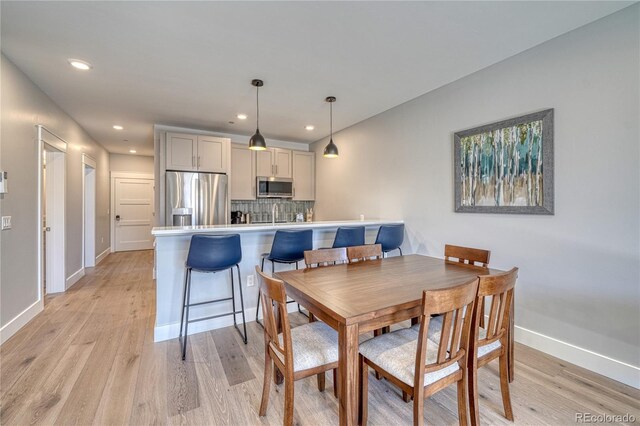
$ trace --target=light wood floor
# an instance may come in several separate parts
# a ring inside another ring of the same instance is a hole
[[[153,252],[113,253],[65,294],[48,298],[45,310],[0,348],[0,423],[4,425],[45,424],[124,424],[141,425],[154,424],[245,425],[282,423],[283,400],[281,386],[273,387],[267,418],[257,417],[262,382],[263,356],[262,329],[254,323],[248,324],[249,344],[245,347],[233,327],[190,336],[187,362],[180,361],[178,340],[153,343],[154,305],[154,283],[151,277]],[[573,424],[577,412],[600,414],[631,414],[640,419],[639,391],[521,345],[516,346],[516,381],[511,385],[516,424]],[[295,422],[304,425],[338,424],[338,404],[332,393],[331,375],[327,375],[327,391],[317,392],[315,377],[300,381],[295,384]],[[369,416],[371,425],[411,424],[412,406],[401,401],[397,390],[387,383],[371,378]],[[480,370],[481,421],[485,424],[511,424],[503,418],[496,364]],[[425,401],[426,424],[457,424],[455,386]],[[306,318],[294,313],[293,324],[301,324]]]

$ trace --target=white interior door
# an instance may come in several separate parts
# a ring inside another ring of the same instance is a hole
[[[43,214],[42,221],[44,228],[43,242],[44,274],[43,278],[44,282],[45,293],[65,292],[66,288],[65,263],[65,153],[56,150],[49,145],[45,145],[44,149],[43,186]]]
[[[84,267],[95,267],[95,251],[96,243],[95,245],[96,199],[96,167],[85,163],[83,164],[84,182],[84,223],[83,227],[84,237]]]
[[[153,248],[153,238],[151,234],[154,212],[154,180],[139,178],[115,178],[114,187],[114,205],[115,219],[114,223],[115,233],[115,251],[144,250]]]

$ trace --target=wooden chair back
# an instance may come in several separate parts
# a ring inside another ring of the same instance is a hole
[[[478,292],[474,317],[474,336],[477,336],[478,328],[475,324],[481,325],[481,319],[485,314],[480,302],[486,298],[491,297],[491,301],[489,311],[489,318],[485,325],[486,335],[483,339],[477,339],[477,346],[489,344],[499,339],[506,338],[507,329],[509,325],[510,314],[513,298],[514,289],[518,274],[518,268],[514,268],[507,272],[495,275],[483,275],[479,277]]]
[[[265,345],[268,345],[272,351],[281,353],[284,357],[284,365],[291,370],[291,374],[293,374],[293,360],[290,325],[287,313],[287,297],[285,287],[282,281],[269,276],[262,272],[259,266],[256,266],[256,272],[258,277],[261,302],[262,306],[264,330],[265,336]],[[278,323],[282,326],[283,343],[280,342]]]
[[[370,260],[375,259],[381,259],[383,255],[382,250],[382,244],[374,244],[372,245],[367,245],[347,247],[347,256],[350,262],[354,262]]]
[[[304,252],[304,259],[307,268],[329,266],[348,262],[347,249],[343,247],[344,248],[337,248],[314,250],[309,250]]]
[[[466,368],[469,340],[471,334],[472,316],[477,295],[478,281],[477,278],[459,286],[436,290],[427,290],[423,292],[421,318],[416,360],[415,389],[421,389],[424,385],[424,374],[445,368],[457,362],[461,369]],[[438,344],[437,359],[427,365],[427,332],[431,315],[442,315],[442,328]]]
[[[464,264],[488,267],[491,253],[489,250],[480,249],[451,245],[446,244],[444,253],[446,261],[455,261],[451,259],[453,258],[457,259],[457,262]],[[476,265],[477,262],[480,265]]]

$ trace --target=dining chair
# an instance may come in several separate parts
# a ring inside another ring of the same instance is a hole
[[[444,252],[445,260],[450,261],[455,261],[452,259],[457,259],[457,262],[467,265],[473,265],[485,267],[488,267],[491,253],[489,250],[479,249],[446,244]]]
[[[423,292],[419,327],[405,328],[370,339],[360,345],[360,404],[361,424],[366,424],[368,408],[368,368],[371,367],[413,399],[413,425],[422,425],[424,421],[424,399],[452,384],[457,383],[458,415],[460,425],[467,425],[467,381],[469,344],[472,322],[472,315],[477,293],[478,279],[476,278],[464,284],[454,287],[435,290],[427,290]],[[442,314],[445,333],[441,333],[436,340],[428,339],[427,334],[432,314]]]
[[[312,268],[332,266],[340,264],[348,263],[347,249],[343,247],[341,248],[310,250],[304,252],[304,256],[306,268]],[[338,398],[338,389],[337,382],[338,378],[336,372],[338,371],[334,369],[333,372],[334,392],[334,396]],[[325,372],[317,374],[318,386],[324,388],[325,376]],[[313,313],[309,312],[309,322],[314,322],[316,319]]]
[[[469,399],[471,424],[479,424],[478,386],[477,369],[497,358],[499,359],[499,372],[501,392],[506,419],[513,421],[514,419],[510,396],[508,368],[508,330],[515,286],[518,274],[518,268],[514,268],[509,271],[498,275],[483,275],[479,277],[478,292],[474,312],[473,329],[468,362],[469,376]],[[480,309],[480,301],[491,296],[491,301],[488,320],[484,328],[480,327],[480,318],[484,316],[484,311]]]
[[[374,244],[372,245],[364,245],[349,247],[347,247],[347,256],[350,263],[376,259],[381,259],[383,255],[382,246],[381,244]]]
[[[264,271],[265,260],[271,261],[271,269],[272,275],[275,271],[275,263],[286,264],[295,264],[296,269],[298,269],[298,263],[304,259],[304,251],[312,249],[313,243],[313,230],[277,230],[274,236],[271,249],[269,253],[263,253],[261,256],[261,270]],[[260,303],[260,299],[258,299],[255,319],[259,326],[263,324],[259,321]],[[304,314],[298,305],[298,311]],[[289,300],[288,303],[294,303],[294,300]]]
[[[445,260],[452,262],[456,261],[462,265],[488,267],[491,253],[489,250],[465,247],[461,246],[450,245],[446,244],[444,252]],[[485,308],[484,297],[480,302],[480,310],[484,312]],[[484,314],[480,319],[480,326],[484,327]]]
[[[396,224],[392,225],[381,225],[376,236],[375,244],[381,244],[383,253],[386,254],[394,250],[399,250],[401,257],[403,254],[401,247],[404,237],[404,224]]]
[[[304,252],[304,260],[307,268],[319,267],[336,265],[337,264],[348,263],[349,259],[347,255],[347,248],[341,247],[342,248],[337,248],[313,250],[308,250]]]
[[[284,426],[293,425],[294,401],[294,381],[331,370],[336,370],[338,366],[338,336],[336,331],[329,327],[326,323],[318,321],[305,324],[291,329],[287,311],[287,297],[284,283],[280,280],[266,276],[257,265],[256,270],[259,281],[260,296],[262,300],[262,306],[264,323],[265,359],[263,390],[259,412],[259,416],[265,416],[268,405],[272,374],[274,365],[284,375],[284,397],[285,401],[284,418]],[[324,381],[318,384],[319,391],[324,391]],[[277,330],[279,323],[282,331]]]

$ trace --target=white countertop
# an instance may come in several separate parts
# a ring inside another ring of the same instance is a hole
[[[151,234],[156,237],[179,236],[206,233],[266,232],[273,231],[280,229],[303,229],[336,228],[342,226],[378,226],[384,224],[403,224],[404,220],[352,220],[330,221],[298,222],[293,222],[270,224],[272,223],[246,224],[212,225],[202,226],[172,227],[154,227]]]

